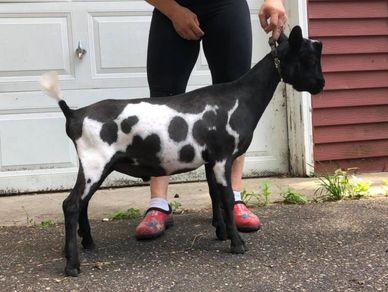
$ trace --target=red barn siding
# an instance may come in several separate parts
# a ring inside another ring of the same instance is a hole
[[[315,170],[319,172],[333,171],[338,168],[358,167],[363,171],[388,171],[388,1],[382,0],[363,1],[359,0],[309,0],[308,4],[309,22],[309,36],[321,40],[324,44],[322,65],[326,80],[326,86],[324,92],[312,97],[312,111]]]

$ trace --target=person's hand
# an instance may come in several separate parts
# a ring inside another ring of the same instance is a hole
[[[272,30],[272,36],[274,40],[277,40],[282,32],[287,21],[287,18],[284,6],[282,0],[265,0],[259,12],[259,17],[260,23],[265,32],[268,33]]]
[[[171,14],[170,19],[172,21],[174,28],[179,35],[183,38],[187,40],[199,40],[204,34],[200,27],[198,19],[195,13],[184,7],[180,6],[175,9],[174,13]]]

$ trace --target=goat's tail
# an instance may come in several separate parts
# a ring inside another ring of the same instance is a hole
[[[59,106],[67,119],[71,117],[73,112],[66,103],[63,98],[63,93],[59,85],[58,76],[56,72],[55,71],[51,71],[44,74],[40,77],[40,84],[42,88],[43,91],[49,96],[57,100]]]

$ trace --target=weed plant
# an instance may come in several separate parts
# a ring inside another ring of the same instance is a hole
[[[140,210],[136,208],[128,208],[130,209],[116,211],[112,213],[111,218],[112,220],[129,219],[139,218],[140,216]]]
[[[290,188],[288,188],[288,190],[284,192],[281,193],[284,199],[284,203],[289,204],[304,204],[308,203],[308,199],[303,195]]]
[[[383,185],[384,195],[387,196],[388,196],[388,179],[384,179],[383,181],[384,187]]]
[[[252,199],[257,202],[259,199],[260,195],[258,193],[246,191],[245,188],[242,192],[241,190],[241,200],[247,205],[252,202]]]
[[[183,213],[183,210],[181,209],[182,205],[180,202],[174,200],[174,201],[169,202],[170,207],[171,205],[172,213],[175,214],[179,214]]]
[[[329,174],[323,176],[318,178],[320,187],[314,192],[327,201],[332,201],[341,200],[345,195],[347,187],[349,180],[346,172],[341,169],[337,169],[333,175]]]
[[[264,206],[268,205],[269,201],[269,198],[271,194],[270,190],[270,186],[268,182],[264,180],[261,184],[261,193],[251,192],[244,190],[241,193],[241,199],[244,203],[248,205],[250,203],[255,206]]]
[[[262,195],[264,199],[264,205],[268,205],[269,201],[269,197],[271,193],[269,189],[269,183],[266,181],[264,181],[261,183]]]
[[[356,168],[350,168],[346,170],[338,169],[332,174],[328,174],[318,178],[319,182],[319,188],[315,192],[319,197],[326,201],[335,201],[340,200],[346,198],[354,199],[358,199],[369,195],[369,190],[371,183],[363,180],[354,176],[350,179],[348,172],[353,170]]]
[[[34,223],[35,228],[36,227],[47,228],[54,225],[55,224],[54,221],[53,221],[50,219],[43,219],[40,224],[38,224]]]
[[[354,176],[352,181],[350,181],[349,188],[349,197],[353,199],[357,199],[368,196],[371,183],[371,182],[363,180]]]

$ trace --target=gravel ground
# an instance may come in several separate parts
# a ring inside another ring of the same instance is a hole
[[[80,251],[82,273],[78,278],[63,277],[64,260],[62,256],[64,225],[57,225],[46,228],[34,227],[0,227],[0,291],[191,291],[388,291],[388,198],[366,200],[310,204],[305,206],[281,205],[276,204],[254,210],[261,218],[264,227],[260,232],[243,235],[250,251],[243,255],[233,255],[229,253],[229,242],[215,241],[215,234],[210,222],[210,211],[205,211],[175,216],[175,226],[157,241],[137,242],[132,235],[139,219],[131,220],[124,220],[105,222],[92,221],[92,231],[98,248],[92,252]]]

